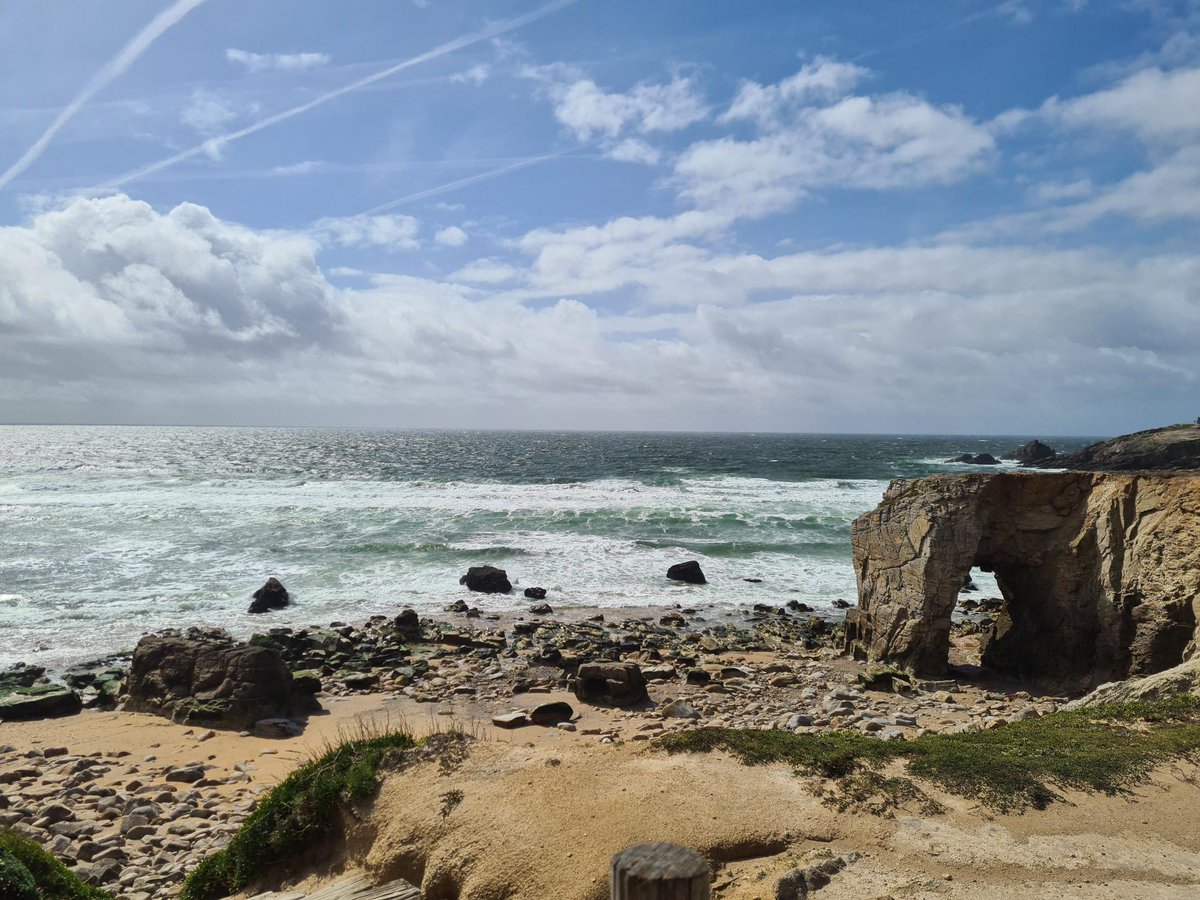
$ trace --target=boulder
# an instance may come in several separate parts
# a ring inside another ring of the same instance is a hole
[[[493,715],[492,720],[492,724],[497,727],[507,729],[513,729],[525,726],[531,724],[528,715],[523,711],[511,711],[513,712]]]
[[[639,666],[633,663],[593,662],[579,665],[574,684],[574,695],[583,702],[623,706],[637,704],[648,699],[645,680]]]
[[[419,640],[421,636],[421,626],[418,614],[412,608],[406,608],[393,620],[393,627],[399,634],[407,640]]]
[[[553,613],[553,609],[549,604],[541,603],[530,608],[529,612],[534,615],[548,615]]]
[[[506,571],[489,565],[470,567],[467,573],[461,577],[459,583],[466,586],[470,591],[485,593],[508,593],[512,591],[512,585],[508,578]]]
[[[252,602],[248,610],[249,614],[259,614],[287,607],[290,601],[288,592],[281,582],[275,577],[270,577],[263,586],[258,589],[253,595]]]
[[[1182,664],[1142,678],[1102,684],[1087,695],[1066,705],[1067,709],[1101,706],[1120,703],[1155,701],[1185,694],[1200,695],[1200,656],[1196,656]]]
[[[319,709],[308,679],[296,682],[277,649],[237,642],[222,631],[193,629],[185,634],[170,632],[141,638],[134,652],[128,678],[128,697],[125,707],[128,711],[155,713],[179,722],[240,730],[250,729],[257,720],[303,715]]]
[[[1049,462],[1057,457],[1057,452],[1052,448],[1039,440],[1033,440],[1004,454],[1002,459],[1015,461],[1023,465],[1030,465]]]
[[[667,578],[671,580],[700,585],[707,584],[706,579],[698,562],[693,560],[673,565],[667,570]]]
[[[547,594],[547,589],[540,587],[531,587],[524,589],[523,595],[527,598],[537,600],[544,600]]]
[[[574,711],[570,704],[563,701],[555,701],[542,704],[534,708],[529,714],[529,719],[535,724],[547,727],[552,727],[564,722],[570,721],[574,715]]]
[[[0,687],[0,721],[13,721],[38,719],[70,715],[80,712],[82,708],[82,700],[77,692],[65,686],[53,684],[39,684],[26,687],[22,686]]]

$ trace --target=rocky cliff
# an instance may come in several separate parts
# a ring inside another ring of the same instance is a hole
[[[1031,461],[1030,465],[1091,471],[1138,471],[1183,469],[1200,470],[1200,423],[1175,425],[1123,435],[1091,445],[1076,453],[1065,456]]]
[[[848,640],[872,658],[895,662],[918,672],[937,673],[946,668],[951,615],[964,579],[973,565],[996,572],[1005,605],[983,647],[983,666],[1026,678],[1055,681],[1080,688],[1176,666],[1195,650],[1200,596],[1200,475],[1059,472],[940,475],[893,482],[880,505],[854,522],[851,542],[859,589],[859,608],[848,619]]]

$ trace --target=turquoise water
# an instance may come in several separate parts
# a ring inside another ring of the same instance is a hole
[[[487,562],[506,568],[518,587],[541,585],[555,606],[622,607],[707,602],[735,605],[798,599],[820,609],[855,592],[848,537],[852,519],[875,505],[890,479],[964,468],[939,462],[962,451],[1001,453],[1026,439],[998,437],[469,432],[308,429],[0,426],[0,666],[19,660],[55,665],[131,647],[141,633],[167,626],[216,623],[243,634],[268,622],[244,613],[251,593],[272,573],[289,586],[295,605],[269,618],[270,625],[356,619],[408,606],[431,612],[466,592],[456,582],[467,566]],[[663,577],[669,563],[697,557],[712,583],[702,589],[672,584]],[[472,597],[485,610],[521,609],[526,605],[518,591],[509,597]],[[1069,451],[1090,440],[1056,438],[1050,444]]]

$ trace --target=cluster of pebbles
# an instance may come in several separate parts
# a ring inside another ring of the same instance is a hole
[[[20,749],[4,745],[0,750],[0,824],[33,839],[70,866],[85,882],[100,886],[124,900],[146,900],[177,895],[186,872],[200,860],[226,844],[266,787],[251,784],[245,771],[236,771],[223,778],[206,761],[197,761],[180,766],[159,766],[153,753],[138,759],[125,750],[76,756],[63,747]]]

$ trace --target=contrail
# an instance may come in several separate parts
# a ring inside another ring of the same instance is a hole
[[[526,159],[495,169],[460,179],[438,186],[404,196],[385,203],[358,214],[352,218],[365,217],[383,212],[404,204],[435,196],[472,184],[490,179],[505,173],[563,156],[563,152]]]
[[[143,177],[261,131],[412,67],[511,31],[542,18],[570,5],[577,0],[556,0],[526,14],[499,22],[467,35],[461,36],[423,53],[317,97],[307,102],[269,116],[238,130],[214,137],[187,150],[128,173],[99,186],[97,190],[111,190]]]
[[[0,176],[0,189],[4,188],[16,177],[28,168],[44,151],[64,125],[100,91],[130,68],[137,60],[156,40],[205,0],[177,0],[172,5],[154,18],[112,59],[92,77],[82,90],[67,106],[62,109],[49,127],[27,151]]]

